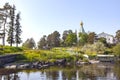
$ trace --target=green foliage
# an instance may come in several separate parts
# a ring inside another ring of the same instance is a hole
[[[96,54],[97,54],[97,53],[93,45],[87,44],[86,45],[85,44],[81,50],[82,52],[89,55]]]
[[[29,38],[31,39],[27,39],[23,44],[22,47],[28,49],[32,49],[36,47],[36,46],[35,42],[33,38]]]
[[[93,44],[88,44],[84,45],[82,49],[80,50],[86,54],[91,55],[99,53],[97,54],[99,54],[103,53],[102,54],[104,53],[106,48],[103,43],[99,42],[97,42]]]
[[[63,32],[62,39],[63,40],[62,43],[64,44],[62,44],[64,47],[67,46],[65,42],[66,40],[68,35],[73,33],[73,31],[71,30],[66,30]]]
[[[19,45],[22,41],[20,37],[22,32],[20,22],[20,14],[19,12],[16,16],[15,31],[15,39],[16,47],[18,47],[18,43]]]
[[[12,53],[19,52],[23,51],[23,49],[19,47],[14,47],[6,46],[2,49],[4,49],[4,53]]]
[[[98,54],[92,54],[87,56],[89,56],[89,59],[95,59],[97,55]]]
[[[83,46],[86,42],[87,44],[88,34],[84,33],[79,33],[79,39],[80,37],[79,41],[79,45]]]
[[[14,37],[14,27],[15,23],[14,25],[15,15],[15,6],[14,5],[10,7],[12,7],[10,10],[10,14],[9,12],[10,16],[10,20],[8,30],[8,34],[7,41],[10,45],[11,47],[14,42],[15,42]]]
[[[47,48],[47,42],[45,34],[40,40],[38,43],[38,49],[43,49]]]
[[[8,2],[4,4],[3,8],[0,9],[4,11],[5,12],[1,14],[5,16],[2,17],[4,18],[3,23],[4,23],[3,28],[3,36],[4,34],[3,40],[3,44],[5,47],[5,37],[6,37],[5,33],[7,33],[7,39],[8,45],[9,43],[11,47],[14,43],[16,43],[20,44],[21,43],[20,34],[15,34],[16,32],[16,26],[14,25],[17,25],[17,28],[19,26],[20,28],[20,25],[19,21],[20,17],[18,13],[16,17],[14,16],[16,15],[15,11],[16,13],[16,9],[15,5],[10,5]],[[19,29],[21,28],[17,29],[17,32],[21,32],[21,29]],[[15,19],[16,18],[16,22],[15,24]],[[16,38],[17,36],[17,40],[16,42]],[[19,35],[19,39],[18,37]]]
[[[107,48],[108,46],[108,45],[106,41],[106,38],[102,37],[98,39],[98,41],[103,43]]]
[[[31,51],[27,51],[27,53],[25,50],[24,56],[25,56],[27,60],[31,61],[35,61],[38,60],[39,62],[40,58],[40,55],[36,53],[35,55],[35,52]]]
[[[112,48],[106,48],[104,54],[113,54],[113,52]]]
[[[105,44],[107,43],[106,40],[106,38],[102,37],[98,39],[100,40],[99,41]]]
[[[103,43],[99,42],[96,42],[96,44],[95,42],[93,46],[98,53],[104,53],[106,48]]]
[[[114,47],[113,46],[113,51],[116,56],[120,56],[120,43],[118,44]]]
[[[18,55],[20,56],[17,56],[16,60],[23,60],[27,61],[26,56],[22,54]]]
[[[64,59],[64,57],[67,61],[71,61],[74,60],[74,56],[70,55],[68,52],[59,50],[57,49],[53,49],[51,50],[28,50],[24,51],[24,54],[23,54],[26,60],[33,61],[48,61],[53,62],[57,60],[58,59]]]
[[[94,43],[95,35],[97,35],[93,32],[92,32],[88,34],[88,38],[87,41],[89,44],[93,44]]]
[[[120,42],[120,30],[117,30],[116,34],[115,38],[116,37],[118,42]]]
[[[16,47],[6,46],[0,46],[0,55],[4,54],[3,55],[5,54],[14,53],[22,52],[23,50],[24,49],[20,47]]]
[[[88,62],[88,59],[87,58],[83,58],[84,63],[85,62]]]
[[[47,40],[47,46],[51,48],[54,47],[59,47],[60,45],[60,35],[58,31],[54,31],[54,32],[48,35]]]
[[[65,44],[68,46],[76,45],[77,41],[77,35],[75,33],[72,33],[68,34],[67,38],[65,40]]]

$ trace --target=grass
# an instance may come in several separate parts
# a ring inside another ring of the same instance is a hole
[[[20,47],[16,47],[4,46],[5,47],[1,46],[0,47],[0,55],[15,53],[21,52],[24,54],[21,54],[21,55],[17,57],[17,61],[18,60],[25,62],[41,61],[45,61],[46,63],[46,61],[53,62],[59,59],[66,59],[68,63],[69,62],[73,62],[79,60],[87,61],[86,60],[85,58],[84,60],[83,54],[85,54],[81,52],[81,48],[79,47],[60,47],[54,48],[50,50],[28,50],[28,49],[26,50]],[[95,58],[96,54],[95,54],[92,52],[89,53],[93,53],[88,55],[91,57],[91,59]],[[109,49],[105,50],[109,53],[111,52],[111,49]]]
[[[24,56],[24,59],[31,61],[48,61],[53,62],[57,60],[58,59],[64,59],[65,58],[69,61],[73,60],[74,58],[75,57],[69,54],[69,53],[65,51],[58,50],[52,49],[54,50],[28,50],[24,51],[23,58]]]
[[[83,56],[81,54],[75,55],[76,54],[71,54],[68,50],[68,48],[62,48],[58,47],[60,48],[54,48],[50,50],[24,50],[23,54],[17,59],[22,60],[23,59],[31,62],[36,61],[43,61],[47,62],[45,61],[53,62],[59,59],[65,59],[69,62],[72,62],[77,60],[77,58],[83,59]]]
[[[16,53],[24,51],[23,50],[23,48],[21,47],[17,47],[5,46],[0,45],[0,55],[8,54],[12,53]]]

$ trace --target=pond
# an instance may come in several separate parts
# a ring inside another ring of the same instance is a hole
[[[34,70],[14,70],[14,69],[12,70],[0,69],[0,80],[120,80],[120,65],[118,64],[114,64],[102,63],[100,64],[93,64],[89,65],[75,66],[61,66],[51,67],[47,69],[38,70],[32,69]]]

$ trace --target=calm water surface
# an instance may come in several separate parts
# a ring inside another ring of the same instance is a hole
[[[67,66],[51,67],[47,69],[39,70],[19,70],[21,71],[13,70],[5,70],[1,69],[0,72],[0,80],[120,80],[120,65],[118,64],[96,64],[92,65],[88,65],[76,67],[77,66]]]

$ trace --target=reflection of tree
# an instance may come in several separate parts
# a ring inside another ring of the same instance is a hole
[[[0,75],[0,80],[2,80],[2,75]]]
[[[20,79],[17,73],[12,73],[14,74],[10,74],[2,76],[4,80],[20,80]]]
[[[20,80],[20,78],[16,72],[14,75],[14,76],[13,80]]]
[[[52,71],[50,70],[46,72],[46,77],[51,80],[56,80],[59,76],[59,71],[58,70],[54,70]]]
[[[51,74],[52,80],[56,80],[56,79],[59,75],[58,71],[53,71]]]
[[[2,80],[3,77],[3,80],[20,80],[18,75],[18,71],[20,70],[10,69],[0,69],[0,80]]]
[[[64,70],[62,74],[63,78],[63,80],[76,80],[76,73],[77,71],[72,69],[70,70]]]
[[[48,71],[46,72],[46,76],[49,80],[51,76],[50,73],[52,72]]]
[[[116,76],[118,80],[120,79],[120,64],[115,64],[114,69],[113,69]]]
[[[97,64],[92,65],[86,65],[79,67],[55,67],[47,69],[41,70],[40,71],[40,76],[42,76],[42,80],[44,76],[44,79],[49,80],[94,80],[99,79],[99,77],[102,79],[112,79],[114,80],[116,76],[118,80],[120,79],[120,69],[119,67],[120,65],[116,65],[113,67],[112,65],[106,64],[108,65],[102,64]],[[5,80],[20,80],[20,76],[18,76],[18,72],[14,72],[12,73],[4,75],[6,74],[2,74],[2,76],[0,76],[0,80],[2,79]],[[38,70],[25,70],[21,72],[25,72],[27,74],[39,72]],[[115,73],[114,74],[114,75],[111,74]],[[32,76],[34,75],[29,75]]]
[[[101,77],[106,76],[104,75],[108,73],[105,73],[105,68],[96,67],[98,66],[96,65],[90,65],[82,67],[79,71],[79,78],[84,79],[82,80],[86,79],[85,80],[89,78],[91,80],[96,80],[96,76],[97,78],[98,76],[100,76],[98,77],[103,76]]]

